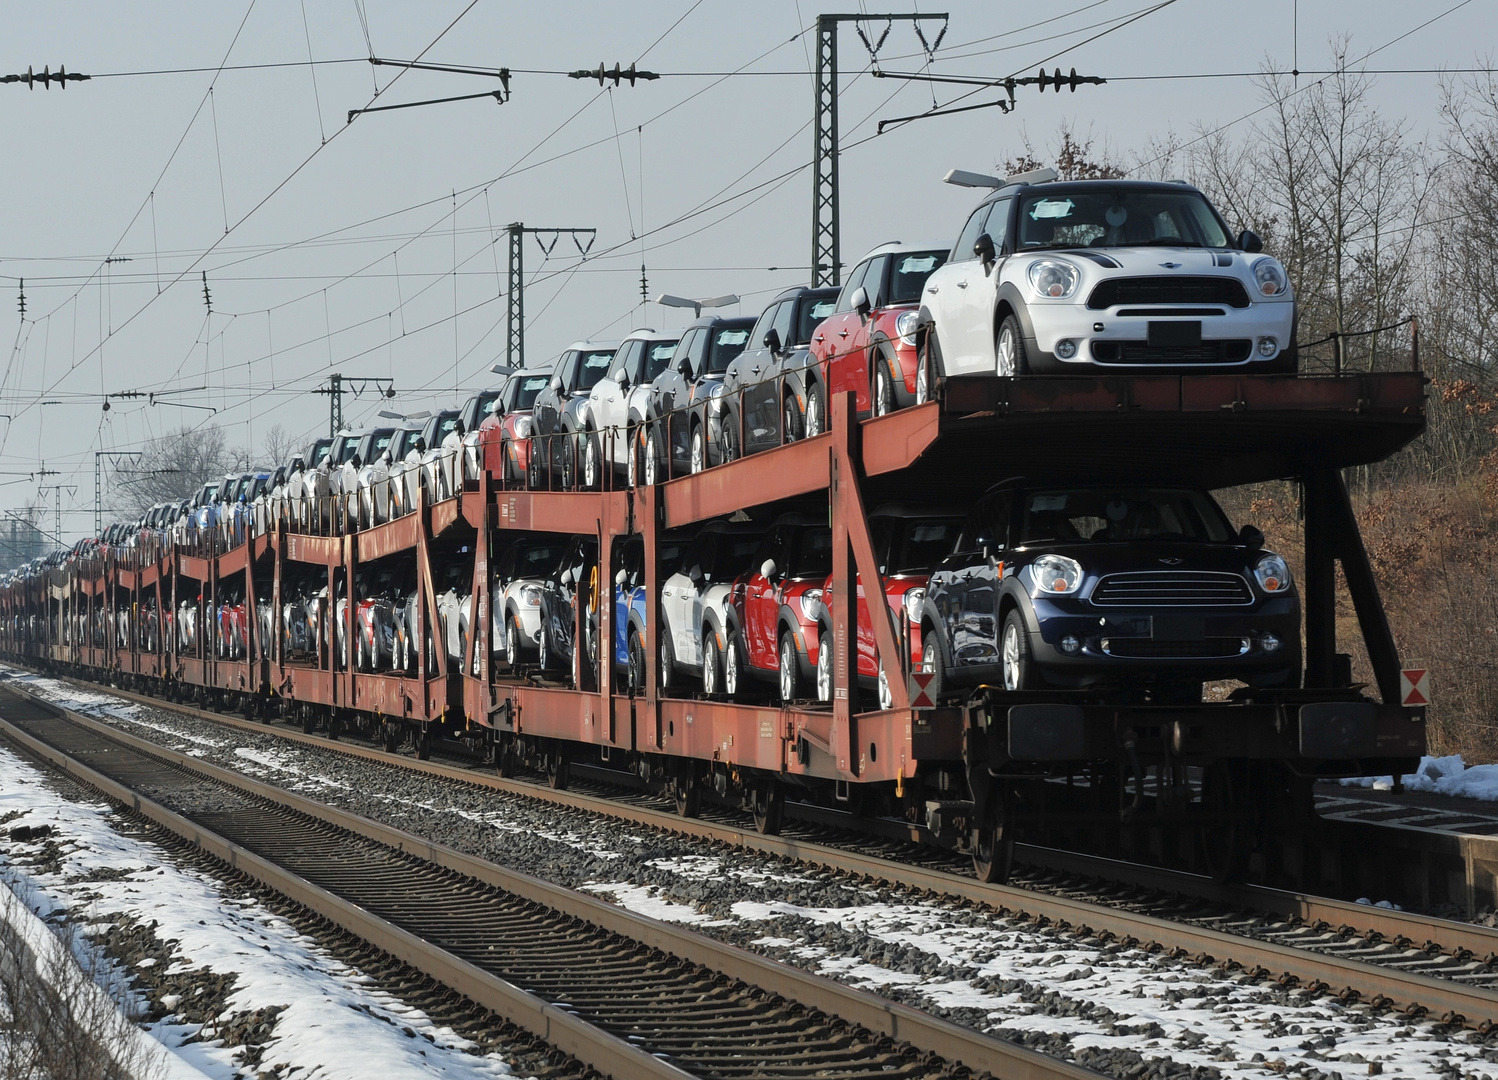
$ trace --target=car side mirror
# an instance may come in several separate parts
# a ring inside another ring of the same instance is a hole
[[[773,355],[778,355],[782,348],[782,342],[778,330],[772,327],[765,334],[762,342],[765,348]]]
[[[996,254],[995,245],[990,235],[985,232],[979,236],[975,242],[973,251],[975,256],[985,264],[994,262]]]
[[[760,570],[760,574],[767,579],[773,578],[776,572],[777,567],[773,559],[766,559],[761,565]]]
[[[563,571],[559,579],[561,585],[566,586],[571,585],[575,576],[573,570],[570,568]]]
[[[627,573],[625,569],[621,568],[616,574],[614,580],[616,585],[620,586],[624,585],[627,579]]]
[[[622,392],[627,392],[630,387],[630,379],[627,372],[621,372],[617,380],[617,384]]]
[[[1263,244],[1261,238],[1253,232],[1248,230],[1243,230],[1238,237],[1238,246],[1246,253],[1252,254],[1263,251]]]
[[[675,367],[678,373],[685,378],[690,378],[692,373],[692,365],[689,357],[683,355],[676,363]]]
[[[694,564],[690,569],[688,573],[689,578],[694,581],[700,580],[703,576],[701,568],[699,564]]]
[[[862,285],[852,293],[851,304],[854,311],[861,317],[866,317],[871,309],[872,305],[866,289]]]
[[[554,392],[561,393],[563,388],[563,383],[560,375],[553,375],[549,385]]]
[[[1257,549],[1262,548],[1265,542],[1265,536],[1259,528],[1251,524],[1246,524],[1239,530],[1239,542],[1251,549]]]

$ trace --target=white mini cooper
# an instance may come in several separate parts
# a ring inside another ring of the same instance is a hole
[[[1050,182],[1038,174],[1006,181],[955,173],[957,183],[990,183],[998,187],[970,216],[947,261],[926,280],[920,312],[922,360],[918,373],[917,400],[926,400],[936,379],[959,375],[1249,373],[1295,372],[1296,303],[1284,269],[1249,231],[1234,236],[1203,194],[1185,183],[1109,180]]]

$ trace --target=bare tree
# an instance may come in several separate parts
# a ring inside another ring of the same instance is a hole
[[[247,466],[244,451],[229,446],[223,430],[214,424],[196,428],[183,427],[147,442],[140,457],[112,472],[109,487],[111,506],[123,516],[134,516],[158,502],[177,500],[192,494],[206,482],[222,478],[226,473],[242,471]]]
[[[280,424],[276,424],[267,431],[262,438],[261,451],[263,462],[272,467],[286,463],[301,446],[300,441]]]
[[[999,163],[999,171],[1006,175],[1032,171],[1043,167],[1042,154],[1049,156],[1061,180],[1111,179],[1123,177],[1125,173],[1121,166],[1113,160],[1106,145],[1094,152],[1095,138],[1089,134],[1085,138],[1077,135],[1068,124],[1062,123],[1056,137],[1046,150],[1039,150],[1026,134],[1023,139],[1024,153]]]

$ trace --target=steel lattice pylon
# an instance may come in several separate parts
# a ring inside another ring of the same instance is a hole
[[[516,370],[524,368],[523,241],[526,233],[535,234],[544,256],[549,257],[563,233],[571,235],[579,254],[586,257],[596,237],[596,229],[577,227],[529,227],[517,222],[505,226],[508,237],[508,277],[506,363]],[[585,247],[579,238],[586,233],[589,238]],[[549,244],[542,239],[543,235],[551,237]]]

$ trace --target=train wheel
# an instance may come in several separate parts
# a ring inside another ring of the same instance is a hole
[[[1249,818],[1250,807],[1246,798],[1247,780],[1243,770],[1233,768],[1229,762],[1218,761],[1207,767],[1202,778],[1201,806],[1203,821],[1200,829],[1205,871],[1218,883],[1227,883],[1241,877],[1246,863],[1252,824]]]
[[[973,862],[975,875],[980,882],[1001,884],[1007,881],[1012,868],[1015,842],[1011,805],[1006,792],[1001,789],[991,793],[988,810],[983,821],[975,830],[973,840]]]
[[[698,818],[701,810],[701,788],[693,771],[692,763],[684,761],[678,767],[673,777],[673,793],[678,815],[685,818]]]
[[[335,709],[330,715],[327,722],[327,735],[330,741],[338,741],[343,733],[343,721]]]
[[[567,790],[570,778],[570,767],[565,744],[558,742],[553,744],[547,753],[545,770],[548,786],[555,790]]]
[[[433,737],[429,726],[424,724],[416,740],[416,757],[420,760],[430,760]]]
[[[512,778],[518,773],[518,753],[514,737],[507,733],[501,733],[496,751],[496,765],[499,776],[503,778]]]
[[[314,733],[316,728],[316,719],[315,714],[312,708],[309,704],[302,704],[300,708],[302,728],[304,733],[309,735]]]
[[[754,785],[750,790],[750,807],[756,831],[763,835],[779,835],[783,824],[784,812],[784,792],[773,777],[767,777]]]

